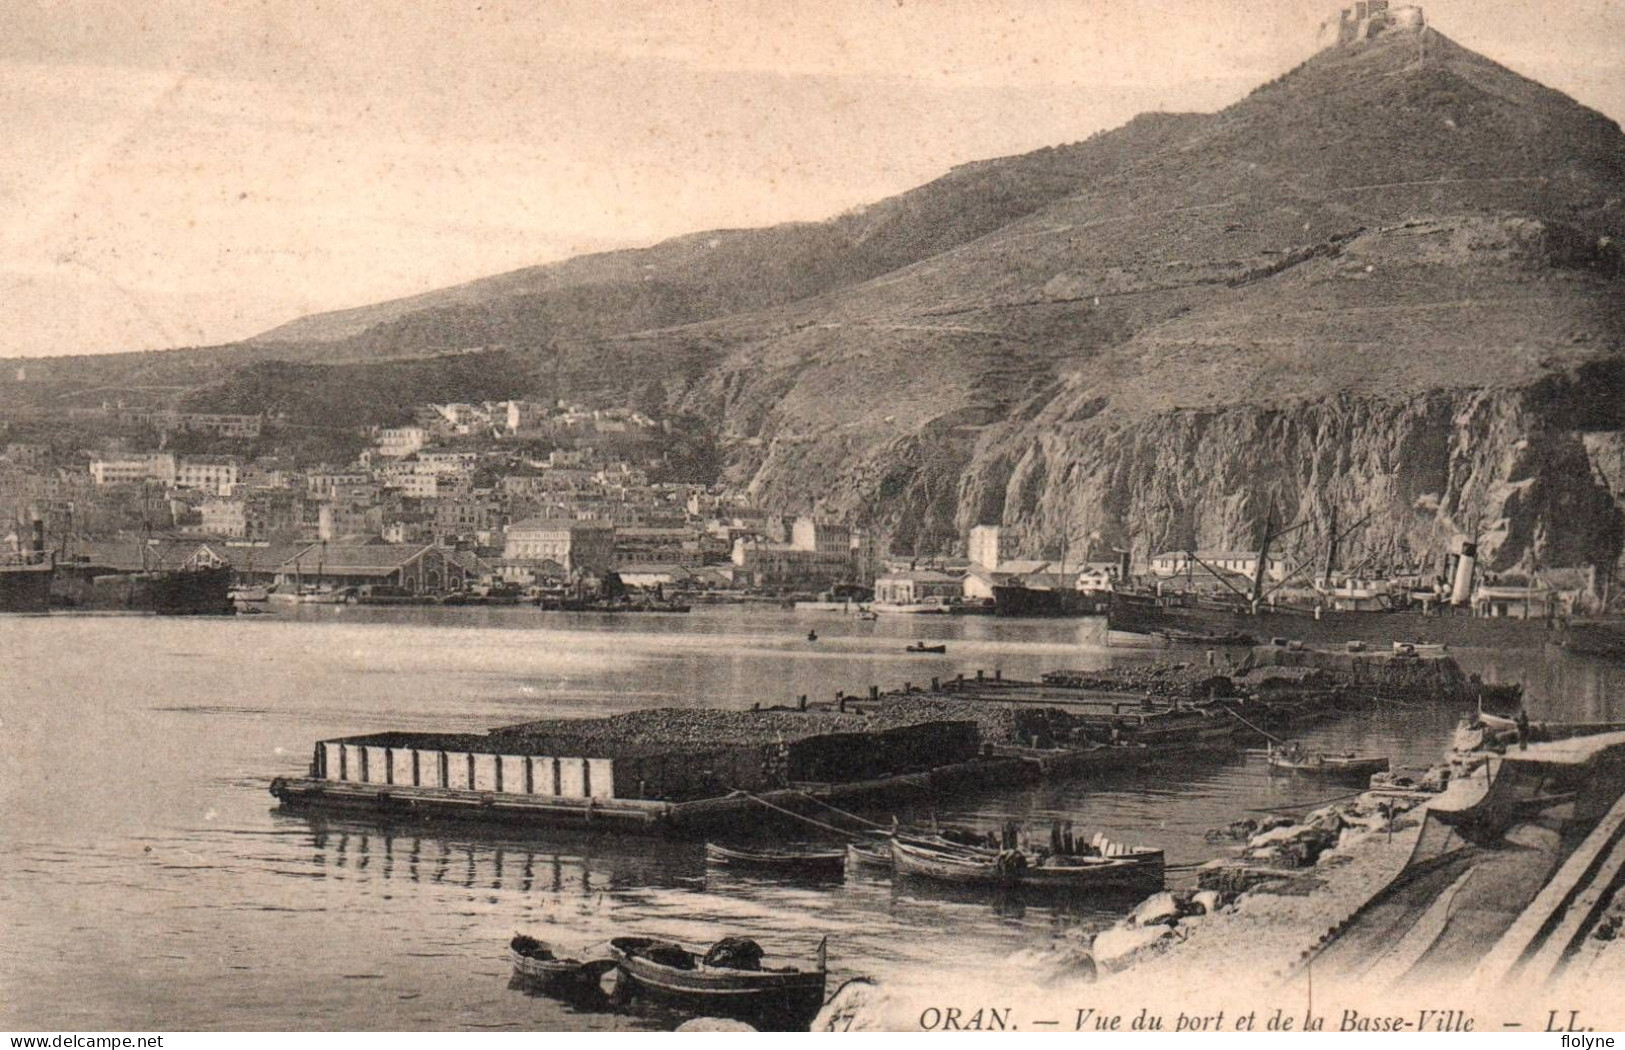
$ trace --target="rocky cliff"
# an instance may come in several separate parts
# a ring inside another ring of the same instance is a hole
[[[825,223],[688,236],[644,251],[585,257],[405,300],[298,321],[239,348],[31,365],[28,386],[62,403],[77,387],[115,388],[121,382],[190,389],[199,405],[252,403],[268,359],[325,363],[417,354],[432,371],[441,351],[500,346],[516,395],[664,396],[666,409],[711,419],[727,455],[726,478],[774,509],[828,511],[880,528],[899,550],[954,551],[977,522],[1012,525],[1028,554],[1125,544],[1142,556],[1161,547],[1252,545],[1273,501],[1307,551],[1324,537],[1333,507],[1342,523],[1371,518],[1351,542],[1356,554],[1434,556],[1455,534],[1480,534],[1494,568],[1618,563],[1625,476],[1624,136],[1615,122],[1455,44],[1417,19],[1392,32],[1356,33],[1218,114],[1151,115],[1080,144],[963,167],[920,189]],[[0,378],[0,398],[26,389]]]
[[[977,522],[1015,526],[1027,553],[1054,553],[1065,530],[1073,547],[1127,545],[1141,556],[1161,547],[1253,545],[1272,499],[1286,519],[1306,518],[1305,547],[1321,541],[1334,503],[1344,524],[1372,515],[1353,542],[1368,554],[1434,556],[1455,534],[1480,534],[1494,568],[1615,563],[1621,554],[1620,353],[1625,327],[1618,242],[1625,220],[1625,138],[1614,123],[1427,30],[1381,37],[1328,51],[1132,166],[987,236],[816,303],[701,328],[727,355],[689,394],[689,405],[727,421],[737,479],[775,506],[818,505],[882,525],[901,549],[949,549]]]

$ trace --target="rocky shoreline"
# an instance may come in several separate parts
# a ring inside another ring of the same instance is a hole
[[[814,1031],[904,1031],[922,1028],[922,1016],[945,1001],[1009,1005],[1011,1018],[1049,1016],[1065,1003],[1063,1030],[1074,1030],[1078,1010],[1095,1010],[1095,1015],[1132,1017],[1143,1009],[1164,1015],[1171,1030],[1177,1013],[1296,1004],[1304,995],[1300,964],[1332,928],[1349,917],[1403,870],[1418,838],[1426,804],[1413,793],[1376,789],[1351,801],[1321,808],[1298,822],[1270,822],[1238,842],[1237,853],[1199,868],[1197,888],[1153,895],[1115,926],[1093,935],[1074,929],[1060,933],[1047,945],[1012,954],[1008,967],[979,984],[945,990],[923,974],[919,984],[854,982],[838,991],[812,1026]],[[1311,863],[1291,867],[1290,845],[1307,841],[1321,843]]]

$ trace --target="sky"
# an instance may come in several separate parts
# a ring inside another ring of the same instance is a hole
[[[0,23],[0,357],[112,352],[232,342],[311,312],[361,305],[591,251],[639,245],[698,230],[821,219],[926,182],[959,163],[1079,140],[1147,110],[1217,110],[1313,54],[1316,24],[1339,5],[1301,0],[617,0],[555,0],[383,3],[370,0],[168,0],[164,3],[4,1]],[[1487,4],[1439,0],[1423,5],[1435,29],[1618,120],[1625,119],[1625,1]]]

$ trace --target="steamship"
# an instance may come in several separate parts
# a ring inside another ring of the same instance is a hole
[[[49,611],[51,583],[54,569],[53,559],[45,549],[43,521],[35,520],[33,524],[33,535],[28,548],[13,555],[0,556],[0,613],[42,613]]]
[[[1249,590],[1233,589],[1225,596],[1123,589],[1114,592],[1107,614],[1108,631],[1161,638],[1169,642],[1220,645],[1258,645],[1281,639],[1341,646],[1351,641],[1386,647],[1396,643],[1438,646],[1524,648],[1565,641],[1568,623],[1552,606],[1516,609],[1516,615],[1476,616],[1472,604],[1477,544],[1468,540],[1451,557],[1445,577],[1430,589],[1364,590],[1332,587],[1338,537],[1334,519],[1325,570],[1311,597],[1277,597],[1282,581],[1273,590],[1265,585],[1271,543],[1292,529],[1273,532],[1271,508]],[[1211,571],[1216,579],[1230,587],[1219,571]],[[1194,553],[1186,556],[1200,564]]]

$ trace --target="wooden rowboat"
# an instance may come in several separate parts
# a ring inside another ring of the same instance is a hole
[[[645,937],[619,937],[610,941],[610,951],[620,972],[635,992],[707,1016],[720,1016],[749,1021],[763,1028],[805,1029],[823,1006],[827,975],[824,944],[820,944],[814,969],[780,968],[743,969],[705,964],[705,956],[676,945]]]
[[[891,847],[894,868],[899,875],[965,884],[1010,885],[1018,881],[1019,869],[1025,866],[1025,858],[1017,851],[1001,852],[919,840],[905,841],[893,838]]]
[[[1134,887],[1160,887],[1163,881],[1162,865],[1147,865],[1123,858],[1092,857],[1050,857],[1040,864],[1027,867],[1020,871],[1018,881],[1019,886],[1051,891],[1077,891]]]
[[[1267,757],[1270,775],[1291,775],[1339,780],[1364,780],[1377,773],[1386,772],[1390,769],[1389,757],[1383,756],[1307,752],[1300,755],[1292,755],[1277,749],[1272,749]]]
[[[585,962],[577,958],[556,956],[549,944],[523,934],[516,934],[510,943],[508,952],[515,976],[539,988],[558,991],[596,989],[603,974],[614,967],[613,961]]]
[[[1034,865],[1019,851],[996,851],[963,847],[937,846],[922,841],[892,841],[895,870],[902,875],[945,882],[999,886],[1014,886],[1043,891],[1076,891],[1159,885],[1163,882],[1164,858],[1161,850],[1144,849],[1116,856],[1049,856]]]
[[[946,644],[927,645],[922,643],[915,643],[906,647],[906,652],[914,654],[945,654],[947,650]]]
[[[814,850],[749,850],[707,842],[706,857],[708,865],[765,872],[774,872],[791,877],[840,877],[844,872],[846,851],[838,849]]]
[[[890,871],[894,867],[889,841],[848,843],[846,847],[846,871],[851,872],[860,870],[875,871]]]

